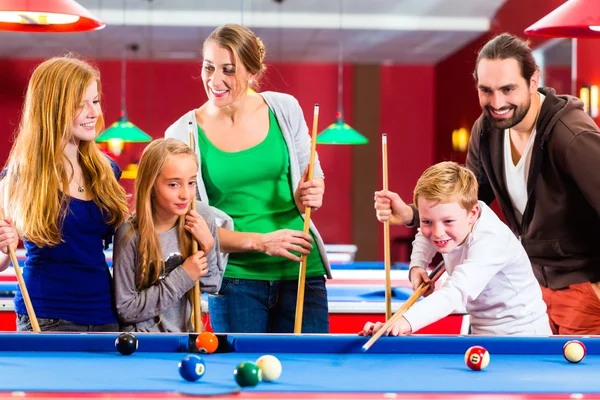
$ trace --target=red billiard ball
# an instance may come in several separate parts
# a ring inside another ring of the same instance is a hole
[[[585,345],[581,342],[577,340],[571,340],[566,342],[563,348],[563,355],[565,359],[571,363],[578,363],[583,360],[586,354],[586,349]]]
[[[210,332],[202,332],[197,336],[195,344],[199,352],[204,353],[209,353],[209,354],[213,353],[217,350],[218,344],[218,339],[214,333]]]
[[[465,362],[468,367],[473,370],[479,371],[485,369],[488,365],[490,360],[490,356],[488,352],[484,347],[480,346],[472,346],[466,351],[465,356]]]

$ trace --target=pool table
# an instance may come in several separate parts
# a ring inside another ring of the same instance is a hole
[[[562,357],[562,346],[570,337],[541,337],[537,338],[415,335],[395,338],[382,337],[365,354],[359,350],[367,339],[349,335],[220,335],[217,353],[202,355],[208,372],[197,382],[186,382],[179,376],[177,364],[186,354],[196,351],[193,345],[196,334],[138,334],[139,348],[132,356],[121,356],[113,346],[118,334],[93,334],[9,333],[0,335],[0,398],[17,397],[38,398],[104,398],[109,397],[142,399],[216,396],[220,399],[265,398],[270,399],[327,398],[382,399],[388,398],[451,399],[600,399],[600,337],[579,338],[587,345],[587,357],[578,364],[570,364]],[[283,373],[276,382],[262,382],[256,387],[240,389],[233,380],[233,369],[241,362],[255,359],[264,354],[274,354],[283,364]],[[464,365],[464,351],[472,345],[483,345],[491,354],[491,363],[485,371],[472,371]]]

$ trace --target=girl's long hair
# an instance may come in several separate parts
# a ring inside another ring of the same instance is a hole
[[[138,252],[140,259],[138,266],[136,284],[139,291],[156,284],[164,269],[163,255],[153,216],[155,212],[154,197],[154,185],[169,156],[186,155],[193,158],[198,166],[198,160],[193,150],[181,141],[170,138],[168,139],[157,139],[150,143],[144,150],[139,163],[138,174],[135,185],[136,201],[136,212],[132,219],[132,229],[137,232],[138,242]],[[185,224],[185,217],[179,217],[177,223],[177,230],[180,252],[184,260],[191,255],[191,237],[184,228]]]
[[[6,178],[7,193],[5,201],[7,216],[12,217],[19,232],[38,247],[56,245],[62,242],[62,227],[68,208],[69,178],[65,165],[66,157],[64,153],[66,146],[72,139],[72,127],[85,92],[91,83],[97,82],[99,94],[101,92],[99,71],[87,62],[70,56],[47,59],[35,69],[28,86],[17,136],[6,164]],[[108,225],[116,226],[123,222],[128,212],[126,193],[117,181],[108,159],[100,151],[94,141],[86,142],[81,141],[78,158],[86,185],[89,189],[94,202],[106,213]],[[96,124],[97,136],[104,128],[104,121],[101,114]]]

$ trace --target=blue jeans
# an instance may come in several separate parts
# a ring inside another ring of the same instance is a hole
[[[55,332],[119,332],[119,327],[118,323],[113,323],[98,325],[87,325],[75,323],[61,319],[51,318],[38,318],[38,324],[42,332],[48,331]],[[31,331],[33,330],[30,319],[27,315],[17,314],[17,331]]]
[[[294,325],[298,284],[297,280],[271,281],[265,281],[224,278],[219,292],[213,295],[209,295],[209,312],[211,324],[215,332],[225,333],[294,333]],[[306,278],[302,324],[302,333],[328,333],[329,329],[327,292],[324,277]]]

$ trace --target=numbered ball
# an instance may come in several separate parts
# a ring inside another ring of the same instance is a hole
[[[481,346],[473,346],[468,349],[465,354],[465,362],[468,367],[473,370],[477,371],[485,369],[488,365],[490,361],[490,356],[487,350]]]
[[[586,349],[585,345],[581,342],[577,340],[571,340],[566,342],[563,348],[563,354],[565,359],[571,363],[578,363],[584,359],[586,354]]]
[[[213,353],[217,350],[218,344],[218,338],[214,333],[210,332],[202,332],[197,336],[195,344],[199,352],[204,353]]]
[[[238,365],[234,371],[234,378],[237,384],[241,387],[256,386],[262,379],[262,373],[259,367],[255,363],[247,361]]]
[[[274,381],[278,379],[282,372],[282,367],[281,363],[275,356],[269,355],[264,355],[257,359],[256,364],[260,369],[262,373],[262,380],[268,382]]]
[[[131,333],[121,333],[118,337],[115,342],[115,346],[118,352],[124,355],[131,355],[137,350],[138,346],[138,341],[135,335]]]
[[[206,372],[206,368],[204,360],[200,357],[196,355],[188,355],[179,362],[178,366],[180,375],[186,380],[192,382],[199,380]]]

